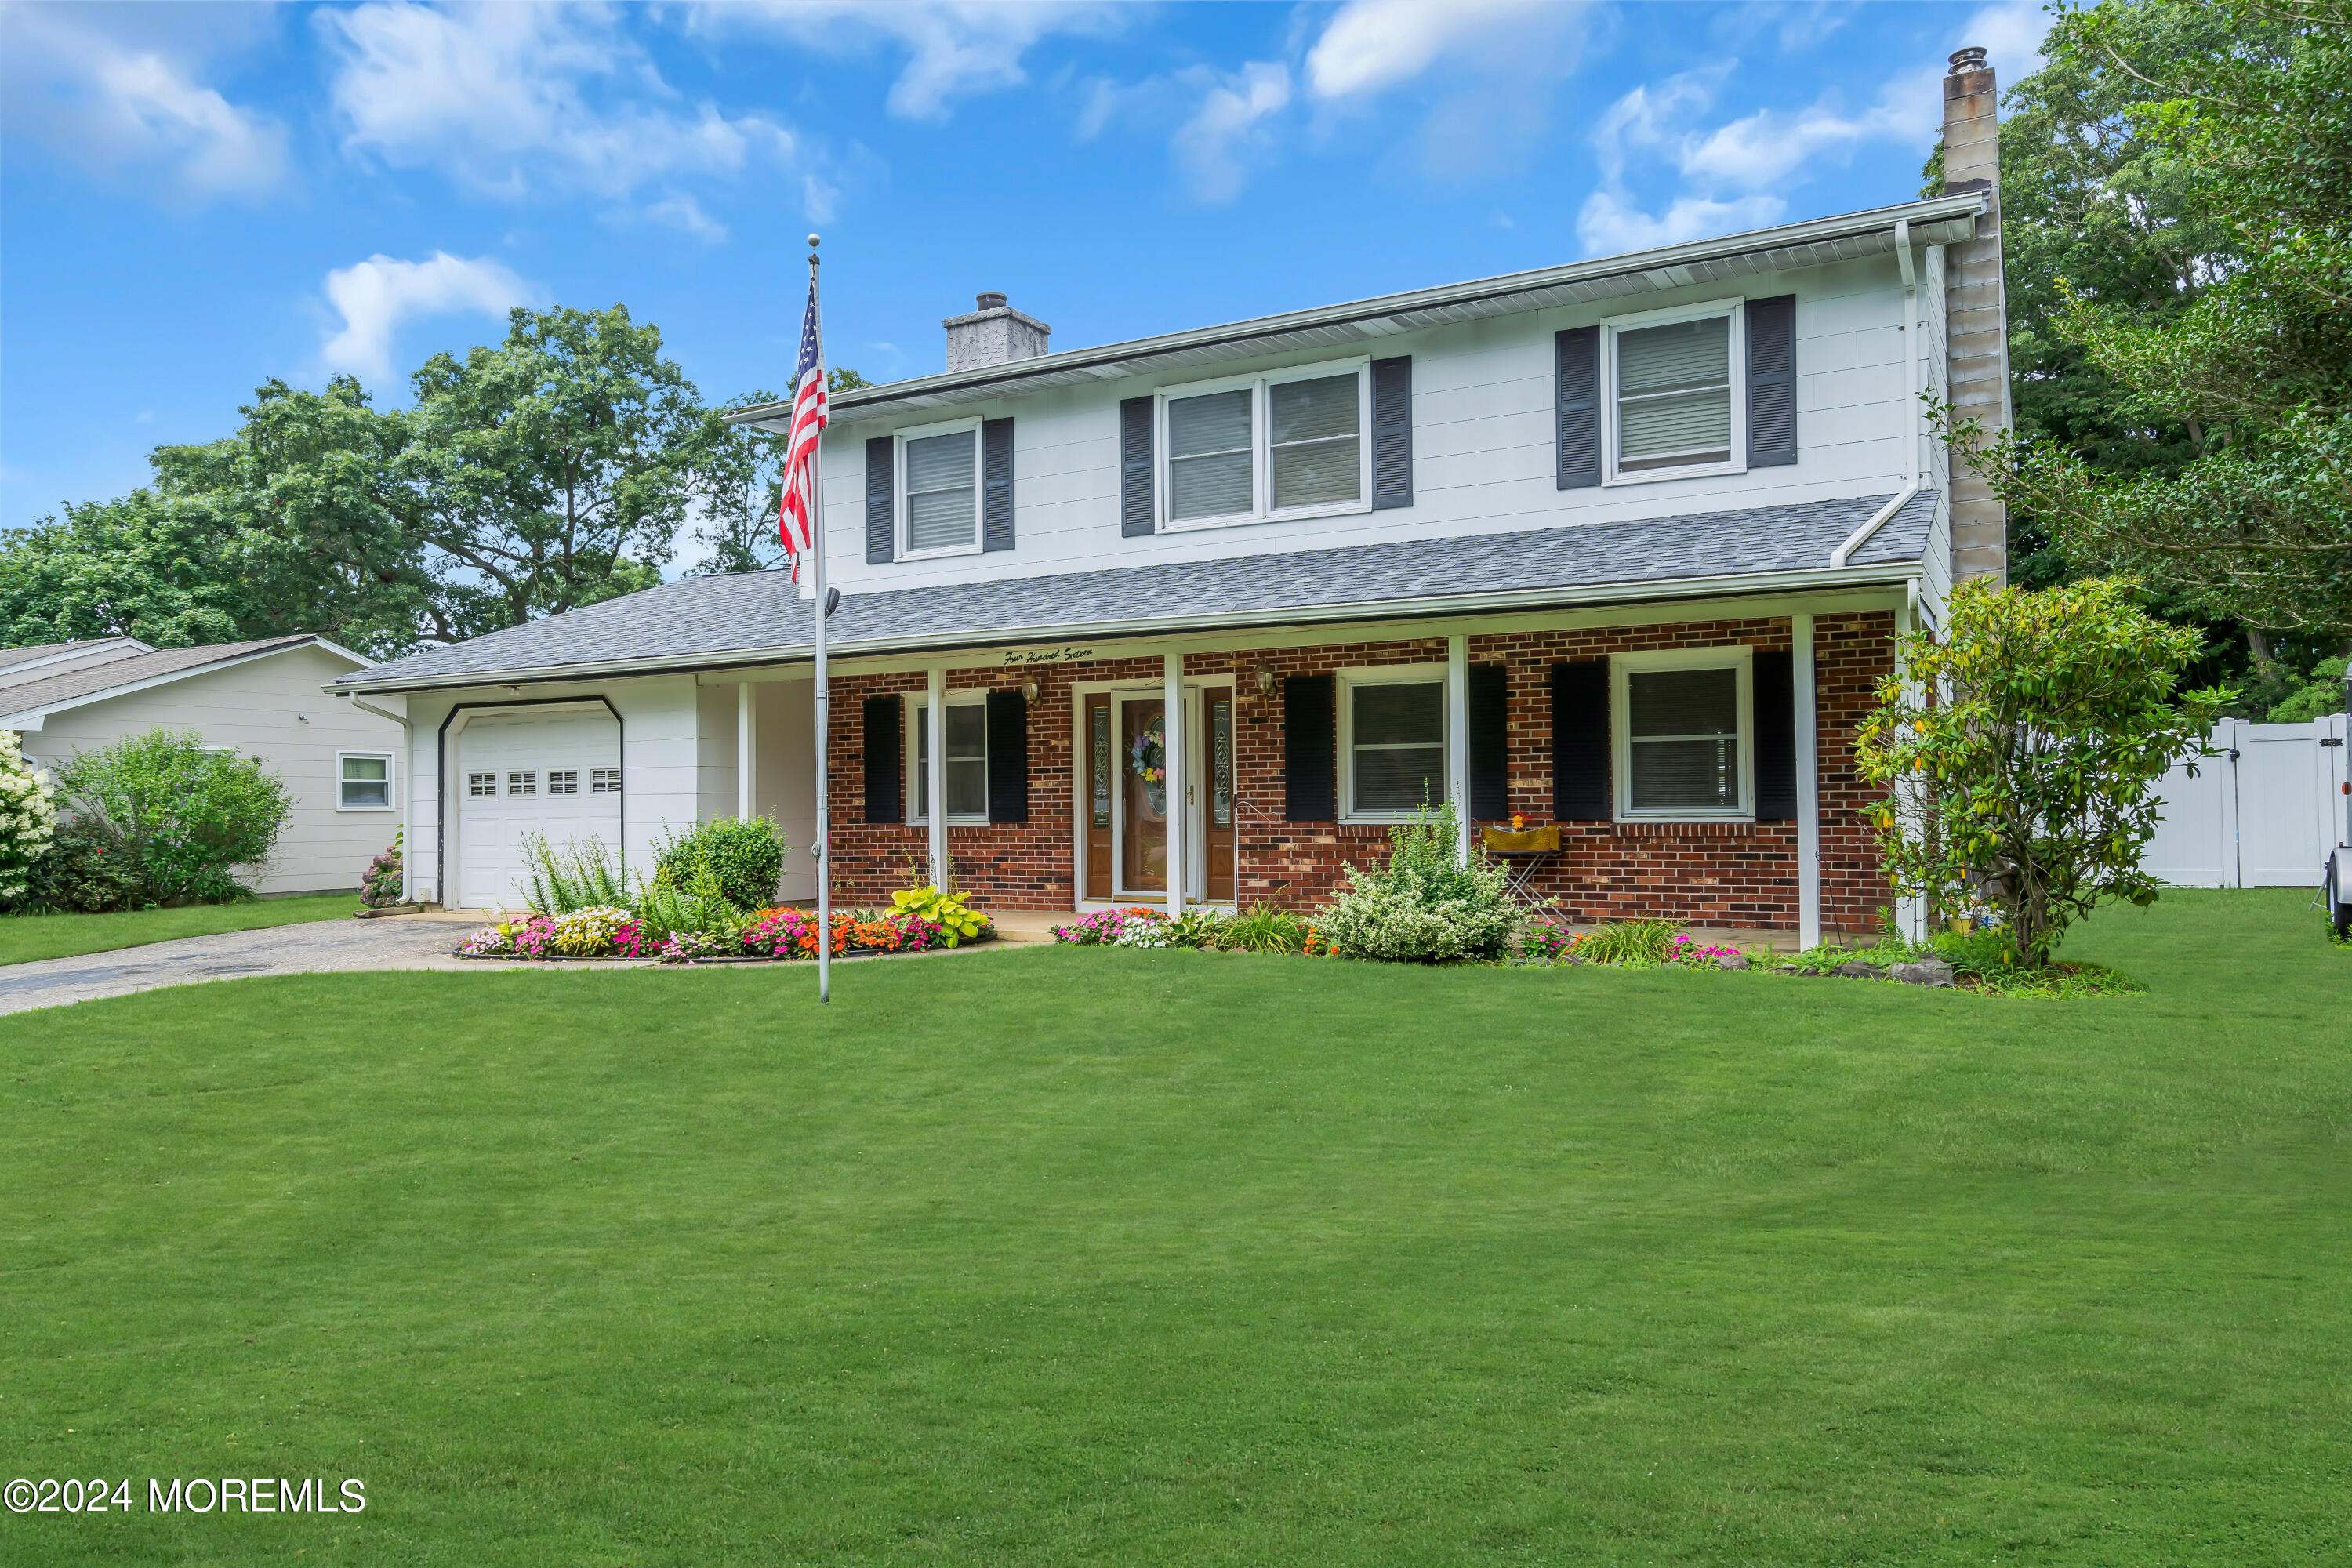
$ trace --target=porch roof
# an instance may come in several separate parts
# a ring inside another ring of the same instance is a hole
[[[1144,565],[845,595],[829,628],[835,657],[1270,626],[1285,626],[1903,582],[1920,574],[1937,497],[1923,489],[1883,525],[1842,569],[1829,566],[1831,552],[1894,497],[1886,494],[1692,515]],[[379,692],[797,662],[813,657],[813,607],[781,570],[687,579],[367,668],[331,689]]]

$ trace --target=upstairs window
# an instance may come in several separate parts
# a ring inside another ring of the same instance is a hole
[[[974,552],[980,548],[979,423],[975,419],[950,426],[929,426],[905,434],[901,445],[904,536],[901,554],[911,557]]]
[[[1172,389],[1161,395],[1163,527],[1177,530],[1280,518],[1326,515],[1369,510],[1369,361],[1293,368],[1247,378]]]
[[[1741,309],[1736,302],[1676,312],[1652,312],[1603,323],[1608,342],[1609,479],[1613,481],[1737,470],[1745,467],[1744,398],[1735,395],[1741,356]]]

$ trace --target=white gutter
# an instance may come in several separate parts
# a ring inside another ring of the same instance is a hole
[[[1214,631],[1556,608],[1857,586],[1862,571],[1892,585],[1919,575],[1920,564],[1887,563],[1859,569],[1740,574],[1514,593],[1456,594],[1406,600],[1360,601],[1324,606],[1289,606],[1246,613],[1209,613],[1113,623],[1087,622],[979,628],[949,637],[919,634],[834,645],[844,658],[1082,638],[1125,638],[1192,631]],[[702,656],[668,655],[489,671],[454,671],[442,678],[411,678],[381,683],[348,681],[328,688],[337,695],[363,690],[388,693],[585,680],[630,675],[807,662],[814,657],[807,643],[733,648]],[[1882,521],[1906,496],[1882,509]]]
[[[1899,220],[1895,224],[1896,253],[1905,290],[1906,393],[1912,405],[1906,468],[1909,475],[1905,488],[1836,548],[1830,558],[1832,568],[1845,569],[1852,555],[1920,492],[1924,483],[1917,369],[1919,362],[1916,274],[1907,220]]]

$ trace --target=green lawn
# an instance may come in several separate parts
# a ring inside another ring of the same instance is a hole
[[[1891,1563],[2304,1564],[2352,1559],[2352,967],[2292,893],[2189,894],[2102,916],[2068,951],[2137,973],[2146,994],[2060,1004],[1759,974],[1411,969],[1199,953],[1031,949],[843,967],[822,1015],[808,969],[320,976],[167,990],[0,1023],[0,1477],[358,1477],[362,1516],[0,1516],[0,1561],[51,1563]]]
[[[350,917],[360,906],[356,895],[348,892],[242,901],[237,903],[98,914],[67,913],[0,916],[0,964],[103,952],[155,942]]]

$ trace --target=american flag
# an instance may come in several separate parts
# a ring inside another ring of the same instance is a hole
[[[812,275],[799,355],[793,380],[793,408],[789,431],[778,522],[780,542],[792,559],[792,579],[797,581],[801,557],[815,546],[816,470],[820,433],[828,423],[828,400],[815,279]]]

